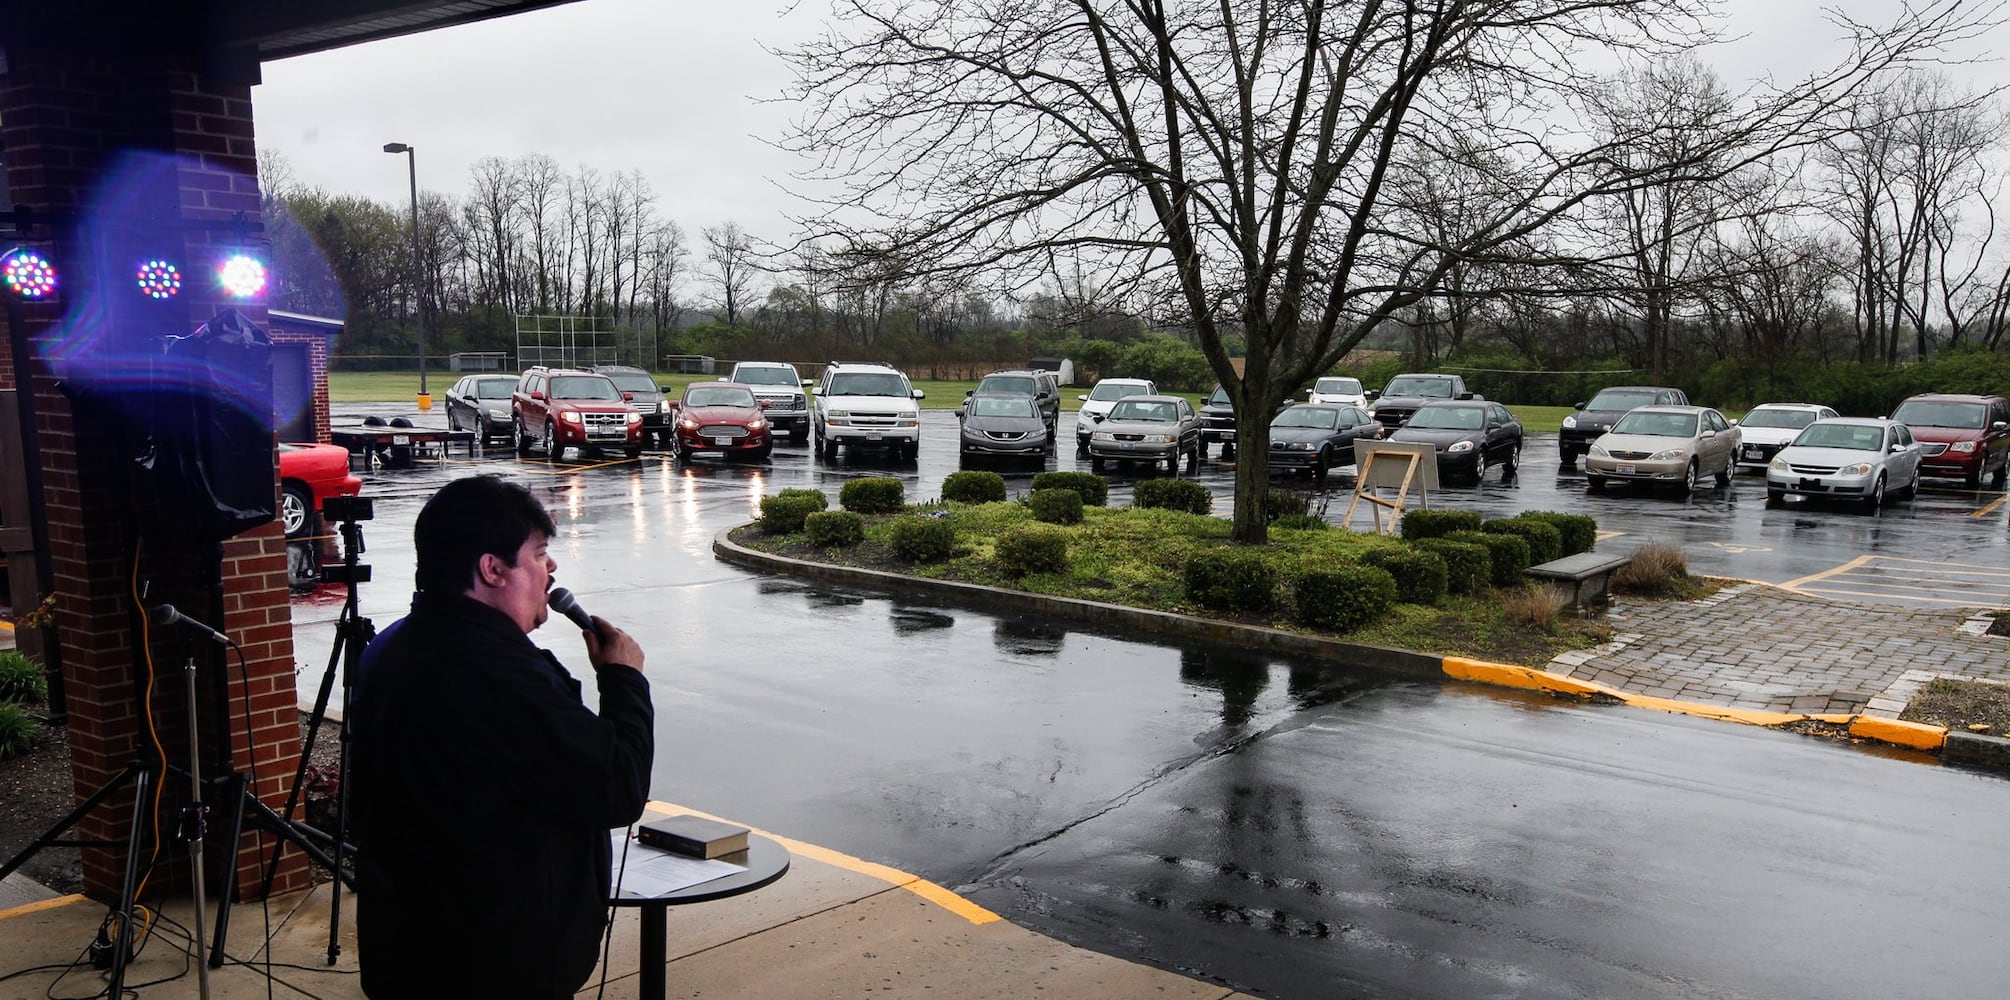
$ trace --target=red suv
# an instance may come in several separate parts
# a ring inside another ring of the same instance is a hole
[[[1979,486],[1986,475],[1994,488],[2004,489],[2010,464],[2010,399],[2000,396],[1951,394],[1923,394],[1906,399],[1891,415],[1892,420],[1906,425],[1923,450],[1922,474],[1962,478],[1971,486]]]
[[[582,451],[619,447],[631,458],[639,457],[643,441],[643,419],[608,375],[579,370],[535,367],[525,370],[512,397],[513,434],[518,454],[526,454],[534,447],[541,446],[552,460],[560,460],[569,446]]]

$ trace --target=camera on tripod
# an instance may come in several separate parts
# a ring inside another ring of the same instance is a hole
[[[371,581],[370,567],[357,562],[356,557],[365,549],[360,522],[374,519],[374,506],[371,498],[359,496],[331,496],[323,500],[322,513],[324,521],[339,522],[338,531],[343,541],[345,556],[343,563],[321,567],[320,582],[352,585]]]
[[[324,520],[346,522],[364,521],[374,519],[374,507],[372,498],[360,496],[331,496],[323,499],[322,510]]]

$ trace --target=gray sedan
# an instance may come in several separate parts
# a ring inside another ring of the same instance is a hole
[[[1100,424],[1095,425],[1088,442],[1092,471],[1101,472],[1109,460],[1164,463],[1169,473],[1177,475],[1179,459],[1187,457],[1189,472],[1197,470],[1201,448],[1201,421],[1191,402],[1182,397],[1163,395],[1135,395],[1119,400]]]
[[[1861,503],[1869,511],[1882,505],[1887,491],[1894,489],[1905,499],[1917,496],[1923,453],[1906,426],[1886,419],[1832,418],[1813,421],[1771,461],[1767,469],[1767,502],[1776,505],[1790,496],[1847,499]]]

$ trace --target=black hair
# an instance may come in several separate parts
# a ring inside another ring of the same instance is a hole
[[[427,502],[415,522],[416,584],[419,591],[441,595],[466,593],[474,584],[481,555],[491,554],[515,567],[518,550],[535,531],[549,537],[555,533],[555,524],[541,503],[524,486],[493,475],[478,475],[452,481],[436,492]]]

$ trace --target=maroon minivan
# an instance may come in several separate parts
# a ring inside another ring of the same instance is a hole
[[[1921,394],[1906,399],[1891,415],[1891,419],[1907,426],[1921,446],[1924,457],[1922,472],[1927,475],[1962,478],[1969,486],[1979,486],[1986,475],[1994,488],[2003,489],[2010,469],[2010,400],[2002,396],[1957,394]]]

